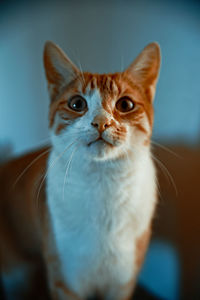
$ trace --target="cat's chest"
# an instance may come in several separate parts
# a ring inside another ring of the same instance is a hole
[[[142,194],[141,183],[145,184],[145,179],[137,172],[124,172],[117,175],[110,169],[103,171],[84,173],[83,168],[74,168],[71,173],[66,174],[62,167],[59,164],[48,173],[47,188],[48,205],[56,246],[61,263],[63,276],[70,287],[77,292],[81,286],[84,290],[93,283],[94,288],[97,283],[103,285],[113,279],[120,284],[124,284],[132,278],[134,271],[134,262],[135,240],[138,234],[149,221],[151,213],[147,204],[144,208],[144,200],[146,203],[146,195]],[[148,196],[151,198],[151,193],[146,184]],[[146,219],[141,221],[143,212]],[[84,287],[81,283],[84,275]],[[145,216],[145,209],[149,211]],[[149,200],[150,206],[152,206],[151,199]]]
[[[49,175],[48,182],[48,200],[50,211],[53,217],[53,222],[58,235],[63,231],[62,237],[68,238],[79,239],[95,240],[97,235],[99,242],[102,238],[114,236],[118,230],[120,230],[131,221],[132,214],[131,216],[132,206],[131,195],[133,192],[130,186],[130,178],[127,177],[123,182],[111,175],[114,174],[90,174],[79,171],[73,172],[67,177],[63,170],[55,170]],[[135,188],[134,193],[137,198],[138,191]],[[137,181],[137,179],[133,177],[132,181]],[[59,178],[55,179],[57,174],[59,174]]]
[[[99,174],[88,174],[84,176],[80,171],[66,178],[64,172],[54,169],[54,173],[50,174],[48,180],[48,201],[54,229],[57,247],[62,264],[67,272],[68,281],[77,281],[77,277],[87,271],[96,276],[105,262],[111,262],[105,267],[109,269],[123,256],[129,257],[128,253],[131,254],[129,261],[123,261],[127,268],[133,260],[133,242],[132,205],[130,197],[130,183],[130,177],[121,182],[115,178],[112,174],[105,173],[103,176]],[[60,176],[55,182],[55,178],[59,171]]]
[[[54,218],[55,223],[62,224],[63,228],[69,223],[68,231],[73,226],[82,224],[82,228],[88,228],[91,223],[99,224],[102,221],[110,221],[121,217],[124,206],[132,206],[130,198],[131,194],[134,198],[138,198],[140,190],[137,186],[139,186],[139,173],[137,176],[132,175],[130,171],[120,173],[120,168],[117,172],[110,168],[100,169],[102,168],[86,169],[81,164],[74,164],[72,170],[65,168],[62,164],[58,164],[49,171],[47,179],[47,192],[49,208]],[[121,205],[125,203],[127,205]]]

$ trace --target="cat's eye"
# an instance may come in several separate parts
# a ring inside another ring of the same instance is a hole
[[[131,111],[135,108],[135,105],[133,101],[128,97],[124,97],[120,98],[116,103],[116,106],[117,110],[123,113],[125,113]]]
[[[69,99],[68,104],[69,108],[73,110],[78,112],[82,112],[86,110],[87,108],[87,103],[85,99],[81,96],[80,95],[77,95],[73,96],[73,97]]]

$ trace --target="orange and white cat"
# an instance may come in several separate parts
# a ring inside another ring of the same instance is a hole
[[[44,63],[51,101],[49,116],[50,122],[51,148],[8,163],[0,171],[2,193],[0,219],[1,249],[0,260],[3,282],[8,282],[15,269],[25,270],[25,275],[33,270],[33,265],[39,269],[40,263],[45,266],[51,299],[83,300],[95,296],[108,300],[126,300],[131,298],[148,243],[151,231],[151,223],[156,203],[157,195],[155,170],[151,156],[150,142],[153,120],[153,101],[160,64],[160,50],[156,43],[149,44],[124,72],[111,74],[93,74],[86,72],[81,72],[55,44],[47,41],[44,53]],[[21,171],[23,175],[15,182]],[[9,188],[15,181],[14,189]]]

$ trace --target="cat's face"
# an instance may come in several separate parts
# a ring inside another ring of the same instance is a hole
[[[58,47],[50,42],[46,44],[44,55],[45,66],[51,99],[50,112],[50,126],[53,133],[53,140],[54,146],[59,145],[64,149],[70,143],[74,143],[80,151],[93,159],[100,160],[114,159],[119,157],[126,156],[130,153],[149,146],[152,129],[153,117],[153,109],[152,104],[155,91],[155,87],[158,75],[160,62],[160,56],[158,44],[153,43],[146,47],[143,51],[127,70],[121,73],[107,74],[103,75],[80,72]]]

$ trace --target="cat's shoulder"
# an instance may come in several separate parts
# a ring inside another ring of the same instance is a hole
[[[20,156],[15,157],[5,162],[0,165],[0,177],[1,179],[5,178],[6,175],[9,175],[10,178],[14,179],[13,177],[18,174],[21,178],[16,178],[16,182],[20,179],[24,180],[23,179],[23,176],[20,176],[20,172],[26,173],[30,173],[34,171],[38,168],[38,169],[45,168],[46,166],[47,161],[49,153],[51,149],[50,147],[45,147],[24,154]]]
[[[0,166],[0,187],[1,199],[0,204],[4,203],[7,207],[16,203],[18,206],[21,202],[22,207],[32,203],[33,203],[37,197],[38,190],[46,171],[47,162],[50,149],[51,148],[47,147],[31,152],[27,153],[23,155],[12,159],[6,162]],[[44,191],[45,181],[41,186],[41,192],[38,197],[38,201],[40,197],[44,197]]]

